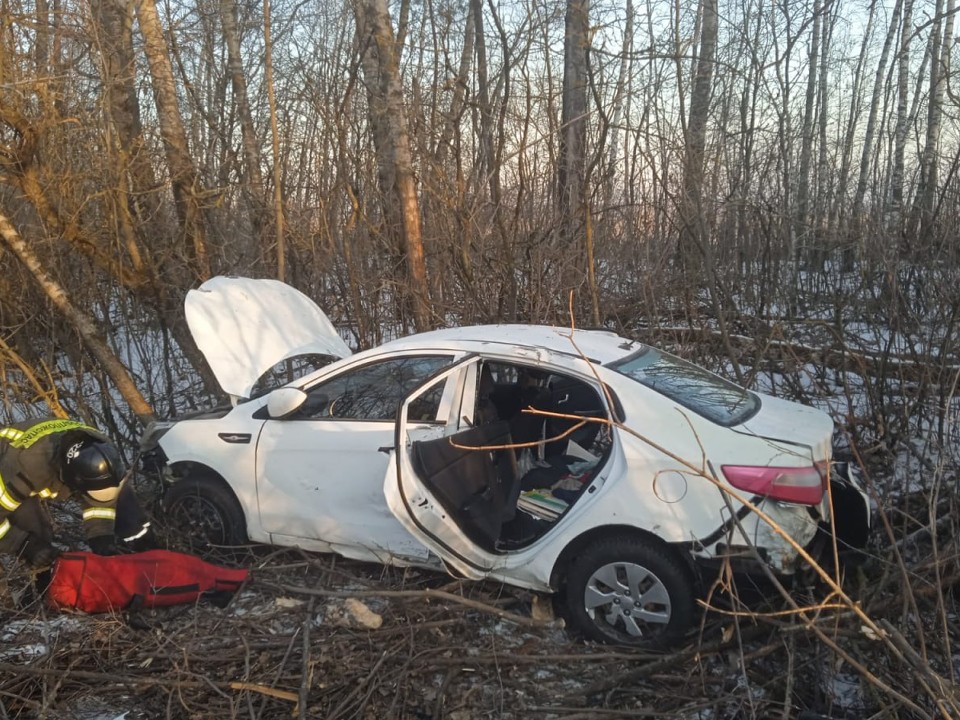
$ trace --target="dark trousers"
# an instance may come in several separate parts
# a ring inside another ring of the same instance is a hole
[[[147,523],[148,519],[139,502],[132,484],[128,481],[122,484],[117,498],[116,511],[115,534],[118,538],[122,539],[135,536],[141,532]]]

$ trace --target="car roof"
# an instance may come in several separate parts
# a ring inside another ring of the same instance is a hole
[[[503,346],[502,351],[509,353],[512,348],[541,348],[553,353],[575,356],[584,356],[592,362],[606,364],[646,347],[638,341],[627,339],[607,330],[584,330],[542,325],[509,324],[458,327],[435,330],[404,337],[386,343],[377,349],[394,351],[424,348],[451,347],[467,350],[482,350],[495,351],[494,345]]]

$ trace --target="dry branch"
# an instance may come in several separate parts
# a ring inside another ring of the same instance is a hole
[[[788,361],[795,363],[804,363],[846,372],[858,373],[876,377],[894,374],[904,380],[918,380],[925,377],[947,377],[960,371],[960,364],[944,362],[939,357],[926,361],[889,351],[883,352],[851,348],[839,342],[833,347],[816,347],[808,344],[765,336],[751,337],[743,335],[732,334],[728,337],[735,351],[734,357],[742,357],[759,353],[767,362]],[[635,334],[641,337],[664,339],[671,342],[688,343],[716,342],[723,339],[721,333],[708,327],[662,327],[635,329]]]
[[[280,589],[286,592],[322,597],[343,599],[352,598],[388,598],[422,600],[426,601],[437,600],[459,604],[478,611],[494,615],[502,619],[522,626],[552,628],[561,627],[562,623],[551,620],[540,620],[508,612],[492,605],[467,598],[444,591],[431,589],[415,591],[395,590],[335,591],[289,585],[279,585]]]

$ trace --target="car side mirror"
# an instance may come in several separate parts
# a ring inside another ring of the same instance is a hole
[[[302,407],[308,396],[306,393],[299,389],[291,387],[281,387],[271,392],[268,397],[267,402],[267,410],[268,414],[271,419],[282,419],[290,416]]]

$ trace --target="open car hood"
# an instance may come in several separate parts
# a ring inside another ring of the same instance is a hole
[[[258,379],[280,361],[299,355],[310,354],[329,355],[341,358],[349,356],[351,351],[322,310],[311,299],[291,286],[276,280],[218,276],[206,281],[197,289],[188,292],[185,301],[185,316],[195,342],[207,360],[223,390],[230,395],[244,398],[249,397]]]

